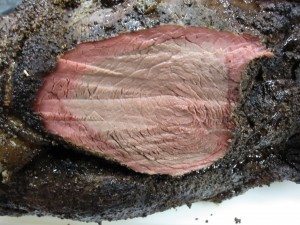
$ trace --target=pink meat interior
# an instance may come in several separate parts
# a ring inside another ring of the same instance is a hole
[[[162,174],[179,175],[206,167],[224,156],[230,145],[234,124],[230,118],[239,94],[238,88],[242,71],[249,61],[257,57],[271,56],[256,39],[248,36],[240,36],[227,32],[221,32],[203,28],[172,26],[164,26],[126,34],[101,41],[81,44],[60,58],[55,71],[44,78],[43,84],[38,93],[34,108],[42,118],[46,129],[51,133],[61,136],[64,140],[95,154],[117,162],[139,172],[151,174]]]

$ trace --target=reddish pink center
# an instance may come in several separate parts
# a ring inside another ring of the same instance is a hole
[[[178,175],[209,166],[225,154],[230,144],[233,125],[229,120],[235,103],[238,99],[238,88],[243,68],[252,59],[271,54],[264,50],[257,40],[224,32],[215,31],[204,28],[186,28],[178,26],[165,26],[122,35],[102,41],[82,44],[59,59],[56,70],[46,77],[37,97],[35,109],[41,116],[48,131],[62,137],[67,141],[90,152],[118,162],[140,172],[152,174],[163,174]]]

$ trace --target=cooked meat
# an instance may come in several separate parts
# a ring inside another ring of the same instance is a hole
[[[292,1],[253,1],[249,4],[242,1],[170,0],[161,1],[143,0],[105,1],[25,0],[14,13],[0,19],[0,141],[1,145],[0,156],[2,179],[0,186],[0,206],[2,215],[18,215],[27,214],[50,215],[87,221],[114,220],[146,215],[172,207],[201,200],[219,201],[241,193],[252,187],[282,180],[299,181],[300,105],[299,27],[300,17],[300,4]],[[185,174],[180,176],[159,175],[146,173]],[[273,58],[262,57],[271,55],[269,51],[275,53]],[[109,49],[94,50],[109,45]],[[203,35],[194,35],[206,31]]]
[[[203,28],[186,28],[178,26],[163,26],[157,28],[126,34],[103,41],[82,44],[59,59],[56,70],[46,77],[37,97],[36,110],[43,118],[46,129],[70,142],[87,150],[123,164],[136,171],[151,174],[165,174],[176,175],[207,167],[224,155],[229,147],[232,136],[233,123],[230,118],[235,103],[238,98],[237,88],[245,65],[252,59],[272,54],[263,49],[257,40],[224,32],[219,32]]]

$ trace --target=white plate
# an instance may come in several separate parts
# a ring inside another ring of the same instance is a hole
[[[240,219],[240,225],[300,225],[300,185],[290,182],[277,182],[268,187],[266,186],[250,190],[244,194],[225,201],[220,204],[201,202],[193,204],[191,208],[184,206],[169,210],[162,213],[158,213],[144,218],[140,218],[110,222],[103,222],[102,225],[233,225],[238,223],[235,219]],[[0,217],[0,225],[98,225],[95,223],[82,223],[69,220],[62,220],[50,217],[38,218],[36,217],[27,216],[18,218],[10,217]]]

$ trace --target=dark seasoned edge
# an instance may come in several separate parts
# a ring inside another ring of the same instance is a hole
[[[266,168],[262,168],[252,161],[235,166],[222,164],[217,168],[208,170],[204,173],[194,173],[178,178],[171,178],[167,176],[150,176],[134,173],[128,170],[120,169],[120,167],[92,157],[84,157],[80,154],[76,155],[72,152],[63,151],[60,155],[50,152],[36,160],[25,169],[21,171],[9,185],[1,185],[1,206],[5,207],[9,206],[14,210],[22,210],[19,214],[53,215],[65,218],[70,218],[85,221],[113,220],[123,218],[130,218],[138,216],[143,216],[172,207],[184,204],[188,204],[200,200],[220,201],[226,198],[239,194],[252,187],[270,183],[276,180],[290,179],[294,176],[299,176],[296,172],[275,157],[270,156],[263,161]],[[61,151],[61,149],[56,149],[52,151]]]
[[[3,65],[0,65],[0,100],[1,104],[0,109],[0,114],[3,114],[3,109],[2,104],[4,100],[4,77],[3,73],[4,67]]]
[[[243,138],[247,145],[243,146],[236,145],[234,151],[230,151],[223,159],[208,169],[190,174],[179,178],[171,178],[167,176],[148,176],[135,173],[105,161],[88,156],[84,156],[57,147],[50,149],[17,174],[9,184],[1,186],[0,200],[3,213],[8,214],[8,207],[15,213],[21,214],[25,213],[43,215],[50,214],[66,218],[71,218],[86,221],[100,221],[104,219],[116,219],[146,215],[175,206],[201,200],[208,200],[219,201],[243,192],[249,188],[279,180],[289,179],[295,181],[299,180],[299,173],[297,169],[298,162],[286,154],[288,149],[294,154],[298,154],[299,112],[299,82],[293,71],[297,71],[295,64],[295,58],[298,54],[295,49],[288,50],[288,54],[282,50],[285,41],[299,28],[296,23],[300,5],[283,3],[272,9],[265,10],[274,17],[265,18],[262,12],[256,20],[250,19],[240,11],[229,11],[244,18],[244,26],[256,26],[256,32],[265,33],[268,46],[273,48],[276,54],[276,58],[266,61],[262,60],[250,70],[248,82],[244,84],[245,101],[241,102],[240,107],[236,116],[242,125],[240,129],[236,131],[236,138]],[[276,19],[286,21],[284,28],[280,23],[273,23]],[[267,125],[275,122],[277,126],[266,129]],[[21,112],[17,107],[12,106],[12,111]],[[267,101],[267,105],[261,105],[262,101]],[[280,31],[279,37],[273,36]],[[18,70],[21,75],[23,67]],[[244,136],[240,137],[241,132]]]
[[[1,147],[0,172],[1,182],[7,182],[12,173],[20,169],[40,152],[40,146],[49,143],[44,137],[36,133],[18,118],[19,113],[14,113],[10,112],[9,107],[12,101],[12,96],[14,85],[13,80],[14,72],[19,62],[18,59],[20,56],[24,43],[32,31],[38,30],[38,28],[32,20],[32,15],[34,12],[33,8],[42,8],[44,7],[43,3],[34,5],[27,5],[25,0],[24,3],[18,6],[17,9],[8,16],[0,17],[0,100],[0,143]],[[5,157],[6,153],[11,156]],[[18,158],[19,162],[14,161]],[[31,11],[31,13],[26,12]]]

